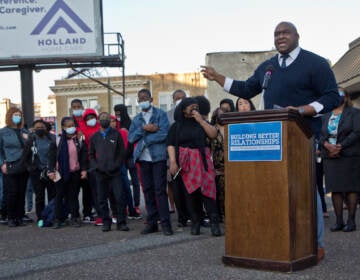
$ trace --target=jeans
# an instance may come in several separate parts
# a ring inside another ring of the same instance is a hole
[[[35,206],[36,214],[39,221],[41,218],[41,214],[45,207],[45,189],[47,193],[47,201],[50,202],[55,196],[55,185],[53,181],[51,180],[41,180],[40,177],[40,170],[36,170],[30,173],[30,178],[33,188],[35,195]]]
[[[318,247],[323,248],[324,246],[323,239],[324,241],[324,224],[323,211],[321,201],[321,200],[318,190],[317,192],[317,227]]]
[[[33,207],[33,196],[34,190],[32,180],[31,182],[30,177],[27,181],[26,190],[26,211],[30,213]]]
[[[166,160],[163,161],[155,162],[140,161],[140,165],[141,175],[143,182],[143,190],[144,194],[147,213],[147,221],[149,225],[156,225],[158,220],[160,219],[162,225],[169,226],[170,224],[170,217],[168,201],[167,188],[167,171]]]
[[[0,209],[2,208],[3,192],[3,175],[0,169]]]
[[[129,169],[129,174],[130,174],[133,191],[134,206],[137,207],[140,205],[140,185],[136,166],[133,166],[135,167]]]

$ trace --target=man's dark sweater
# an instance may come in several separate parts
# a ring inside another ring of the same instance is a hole
[[[117,175],[121,173],[121,166],[124,160],[125,156],[125,150],[123,141],[121,136],[119,132],[112,128],[106,133],[105,139],[100,131],[95,133],[90,140],[90,160],[91,168],[93,168],[100,172],[105,173],[108,175],[113,176]]]
[[[259,65],[252,76],[246,81],[234,81],[230,89],[230,93],[237,96],[248,99],[253,97],[262,91],[262,84],[266,70],[270,65],[274,68],[269,85],[264,95],[265,109],[272,109],[275,104],[283,107],[290,106],[300,106],[307,105],[312,102],[316,101],[325,106],[320,113],[326,113],[339,105],[340,101],[337,89],[337,84],[333,73],[327,61],[323,58],[311,52],[302,49],[295,61],[285,68],[280,68],[277,55]],[[321,127],[321,118],[306,117],[305,119],[315,134],[319,134]]]

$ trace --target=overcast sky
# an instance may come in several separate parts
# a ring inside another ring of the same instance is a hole
[[[270,1],[256,0],[156,0],[103,0],[103,23],[105,32],[120,32],[125,40],[126,66],[126,75],[158,73],[199,71],[199,66],[204,64],[206,53],[215,52],[238,51],[252,51],[269,50],[273,48],[273,32],[276,24],[282,21],[291,21],[296,25],[300,36],[300,46],[331,60],[334,64],[348,49],[348,44],[360,36],[359,27],[359,20],[360,0],[306,0],[298,1],[274,0]],[[46,99],[55,80],[66,76],[68,70],[46,70],[34,74],[34,81],[35,101]],[[0,72],[0,82],[1,86],[0,97],[9,97],[16,102],[20,102],[20,89],[19,72]],[[111,75],[121,75],[121,69],[111,69]]]

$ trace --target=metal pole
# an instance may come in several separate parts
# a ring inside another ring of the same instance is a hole
[[[108,86],[107,90],[108,98],[108,113],[111,114],[111,98],[110,83],[110,78],[109,76],[107,80]]]
[[[121,43],[122,53],[122,83],[123,99],[123,104],[126,105],[125,102],[125,96],[126,98],[125,89],[125,55],[124,51],[125,47],[124,45],[125,43],[122,37],[121,36],[122,45]]]
[[[34,120],[34,100],[33,77],[33,65],[29,64],[25,64],[27,65],[21,65],[19,66],[20,70],[21,84],[21,100],[22,108],[24,119],[24,121],[28,128],[30,128]]]

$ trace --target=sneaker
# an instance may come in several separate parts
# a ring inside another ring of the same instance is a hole
[[[112,222],[113,224],[117,224],[117,218],[113,216],[112,218]]]
[[[141,217],[143,216],[139,215],[135,210],[134,213],[129,214],[128,219],[131,220],[139,220],[143,218]]]
[[[102,230],[103,232],[107,232],[111,230],[111,223],[104,223],[102,226]]]
[[[65,225],[65,223],[58,220],[55,220],[54,224],[53,225],[52,229],[59,229]]]
[[[18,225],[14,219],[9,219],[8,222],[8,227],[17,227]]]
[[[149,234],[153,233],[158,232],[158,225],[156,224],[152,225],[146,224],[145,228],[141,231],[141,234]]]
[[[94,222],[94,218],[91,216],[85,216],[82,221],[84,224],[89,224],[93,222]]]
[[[120,231],[129,231],[129,227],[124,223],[119,223],[121,224],[117,224],[117,230]]]
[[[6,218],[1,217],[0,220],[0,224],[5,225],[9,224],[8,223],[8,219]]]
[[[136,213],[140,216],[141,216],[141,212],[139,207],[137,206],[134,207]]]
[[[97,226],[103,226],[103,222],[102,218],[97,218],[94,225]]]
[[[74,227],[81,227],[81,222],[80,218],[74,218],[70,220],[70,225]]]
[[[34,220],[27,215],[24,215],[22,219],[24,222],[28,223],[32,223],[33,221]]]

